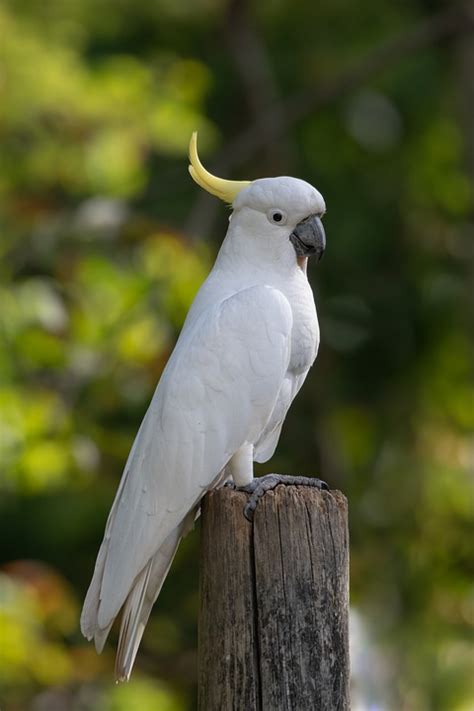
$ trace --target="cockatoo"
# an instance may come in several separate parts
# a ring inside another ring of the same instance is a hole
[[[210,174],[198,160],[196,132],[190,140],[190,175],[203,189],[233,206],[228,229],[213,268],[192,304],[174,350],[164,370],[130,452],[109,517],[81,617],[81,631],[101,652],[114,620],[123,608],[116,663],[116,680],[128,680],[146,624],[182,537],[190,530],[199,511],[200,503],[206,492],[228,482],[252,494],[245,512],[249,518],[260,495],[279,483],[308,484],[325,487],[319,480],[271,475],[254,479],[253,462],[266,462],[274,453],[287,412],[318,353],[319,327],[313,295],[306,273],[308,255],[314,255],[320,260],[325,248],[325,235],[321,220],[326,208],[322,195],[307,182],[289,177],[258,179],[252,182],[223,180]]]

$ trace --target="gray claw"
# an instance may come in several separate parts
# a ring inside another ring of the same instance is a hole
[[[249,521],[253,521],[253,516],[259,500],[266,492],[275,488],[279,485],[311,486],[323,490],[329,490],[327,483],[319,479],[300,476],[270,474],[254,479],[251,483],[244,487],[237,487],[237,489],[251,494],[244,508],[244,515]]]

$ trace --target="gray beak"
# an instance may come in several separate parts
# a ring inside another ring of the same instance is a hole
[[[322,257],[326,246],[326,241],[325,232],[320,217],[316,215],[311,215],[298,223],[289,238],[293,245],[297,256],[306,256],[317,255],[318,262]]]

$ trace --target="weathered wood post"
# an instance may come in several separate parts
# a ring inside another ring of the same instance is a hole
[[[226,488],[211,492],[203,499],[202,524],[199,641],[199,711],[346,711],[349,707],[348,596],[348,542],[347,501],[339,491],[322,491],[308,487],[279,486],[272,492],[268,492],[258,504],[252,524],[243,517],[246,494]]]

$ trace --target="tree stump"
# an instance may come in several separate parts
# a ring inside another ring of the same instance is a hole
[[[247,494],[226,488],[209,492],[204,499],[202,509],[202,525],[199,642],[199,711],[345,711],[349,709],[348,594],[348,546],[347,501],[339,491],[321,491],[311,487],[279,486],[260,500],[252,524],[242,515]]]

